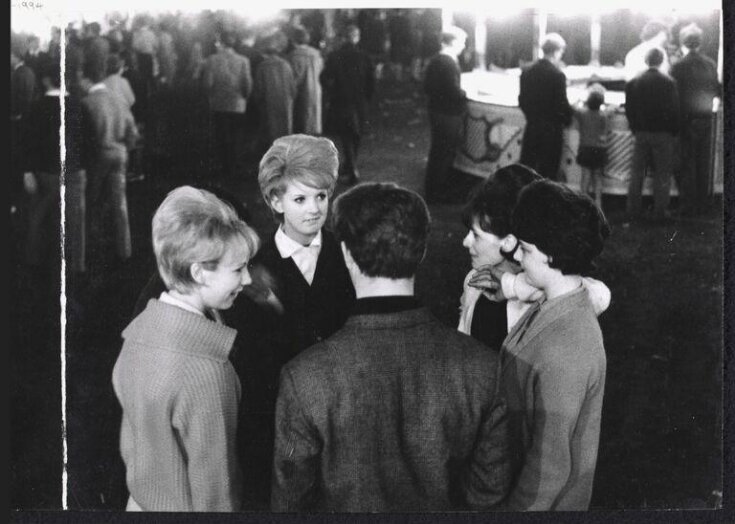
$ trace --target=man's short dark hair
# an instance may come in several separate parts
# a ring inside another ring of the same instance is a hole
[[[310,40],[310,35],[308,31],[303,27],[299,26],[292,27],[291,36],[292,39],[295,44],[300,45],[308,44]]]
[[[653,47],[646,53],[645,58],[645,63],[650,67],[659,67],[663,63],[664,57],[664,51],[657,47]]]
[[[235,45],[236,38],[233,32],[227,31],[222,31],[220,34],[220,41],[221,45],[227,48],[231,48]]]
[[[413,277],[424,255],[430,227],[430,215],[424,200],[416,193],[391,183],[369,183],[356,186],[338,197],[334,202],[333,215],[333,228],[337,240],[344,243],[363,274],[367,276],[396,279]]]
[[[96,22],[91,22],[87,27],[90,32],[95,36],[99,36],[101,32],[101,28],[100,24]]]
[[[483,231],[491,233],[501,238],[505,237],[512,232],[511,227],[512,214],[522,188],[534,181],[542,179],[538,173],[525,165],[516,163],[500,168],[486,180],[479,184],[473,191],[462,212],[463,223],[469,230],[475,220]]]
[[[108,76],[119,73],[122,70],[124,63],[121,57],[116,53],[110,53],[107,58],[106,63],[106,72]]]
[[[550,257],[549,266],[560,270],[564,274],[587,275],[595,268],[593,261],[602,251],[605,239],[609,236],[610,228],[602,212],[588,196],[580,194],[562,184],[547,180],[534,182],[523,189],[513,215],[513,232],[518,239],[533,244],[541,251]]]

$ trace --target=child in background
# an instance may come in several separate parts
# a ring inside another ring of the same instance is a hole
[[[526,277],[512,257],[518,241],[511,231],[511,217],[521,191],[525,186],[542,178],[535,171],[521,164],[511,164],[500,169],[477,188],[463,211],[464,221],[469,231],[463,242],[471,257],[473,268],[465,279],[458,330],[472,336],[494,350],[498,352],[507,333],[532,303],[543,298],[543,291],[527,282]],[[603,282],[587,277],[582,280],[597,314],[605,311],[610,301],[610,292]]]
[[[576,159],[581,168],[582,174],[580,186],[580,190],[583,194],[587,194],[591,188],[595,196],[595,201],[598,207],[602,206],[601,194],[602,190],[602,180],[607,157],[606,147],[609,130],[609,118],[604,108],[605,90],[601,84],[593,84],[589,89],[586,102],[580,106],[574,108],[574,116],[578,123],[579,129],[579,147]]]
[[[123,331],[123,346],[113,370],[112,382],[123,412],[120,445],[130,497],[127,510],[162,511],[236,511],[242,508],[242,476],[236,453],[235,439],[241,390],[239,379],[228,358],[237,332],[221,323],[219,311],[231,307],[237,295],[251,280],[247,264],[258,248],[259,241],[255,232],[237,216],[232,208],[209,192],[185,186],[172,191],[156,211],[152,224],[153,246],[159,271],[167,289],[157,298],[150,299],[146,307]]]
[[[610,229],[601,211],[590,199],[571,190],[562,184],[544,180],[527,185],[520,194],[512,219],[512,231],[519,241],[515,256],[530,283],[544,292],[544,298],[529,308],[510,331],[501,349],[502,379],[507,403],[512,459],[515,463],[514,486],[506,501],[510,510],[587,510],[591,499],[599,439],[606,370],[606,359],[602,335],[596,314],[583,284],[583,276],[594,268],[593,260],[600,254]]]

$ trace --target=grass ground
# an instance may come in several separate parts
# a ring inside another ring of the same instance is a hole
[[[600,317],[608,360],[601,440],[592,506],[596,508],[684,508],[713,507],[722,488],[722,337],[723,261],[722,211],[717,206],[708,217],[660,224],[623,222],[623,197],[605,196],[604,207],[614,228],[594,275],[610,287],[613,299],[609,309]],[[70,300],[66,345],[67,386],[68,500],[71,509],[123,509],[127,496],[118,445],[120,412],[110,382],[112,368],[120,348],[120,332],[128,321],[137,295],[151,272],[150,218],[166,192],[175,186],[206,178],[208,165],[203,156],[207,148],[206,127],[191,127],[182,112],[191,108],[186,98],[160,101],[164,111],[176,118],[175,133],[160,132],[157,148],[178,153],[159,157],[148,167],[148,177],[128,187],[135,255],[124,265],[94,267],[106,292],[80,305]],[[58,282],[51,275],[28,269],[13,261],[11,410],[11,508],[60,509],[62,461]],[[392,181],[421,192],[428,145],[428,126],[423,97],[417,88],[384,83],[380,85],[358,165],[365,181]],[[466,232],[459,219],[462,198],[476,178],[455,174],[456,204],[431,206],[433,225],[428,255],[417,276],[417,294],[445,324],[456,325],[462,280],[471,265],[460,243]],[[225,184],[248,205],[254,227],[265,236],[275,227],[257,190],[255,161],[242,159],[241,175]],[[84,314],[84,324],[73,320]]]

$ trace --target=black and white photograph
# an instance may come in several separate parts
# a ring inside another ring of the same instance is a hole
[[[374,519],[400,514],[510,522],[540,511],[552,522],[581,521],[628,510],[645,517],[667,510],[667,521],[727,521],[728,337],[727,238],[731,157],[731,8],[716,0],[505,2],[304,2],[11,0],[10,43],[10,517],[12,522],[175,521],[181,511],[210,523],[234,513],[251,522],[310,516]]]

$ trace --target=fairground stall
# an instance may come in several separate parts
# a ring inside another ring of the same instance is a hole
[[[487,177],[501,167],[519,161],[525,124],[524,116],[518,104],[521,67],[499,68],[485,62],[487,25],[485,21],[488,15],[481,13],[474,13],[476,25],[473,36],[477,67],[471,71],[463,73],[460,83],[467,94],[468,108],[463,127],[463,139],[457,151],[454,167],[462,171],[480,177]],[[585,65],[567,65],[563,70],[567,78],[567,96],[571,105],[582,104],[586,98],[588,85],[599,82],[606,88],[604,109],[610,116],[610,133],[607,146],[607,163],[604,169],[603,192],[610,194],[627,194],[633,151],[633,138],[625,114],[625,74],[621,62],[614,65],[600,65],[601,14],[590,14],[586,17],[591,25],[582,32],[589,35],[589,63]],[[723,111],[719,99],[715,99],[712,112],[713,126],[711,181],[714,192],[721,193],[723,186]],[[563,148],[560,166],[560,176],[570,187],[579,188],[581,172],[576,160],[579,136],[575,122],[564,133]],[[535,9],[533,13],[535,59],[539,56],[540,39],[552,28],[547,28],[548,12]],[[722,39],[719,37],[719,45],[716,49],[721,79]],[[651,194],[652,182],[650,177],[645,180],[644,193]],[[575,41],[572,35],[561,33],[568,41],[567,54]],[[669,23],[675,28],[677,19],[686,20],[692,19],[675,12],[675,19]],[[453,13],[444,11],[444,23],[453,23]],[[672,194],[677,194],[676,182],[672,180]]]

